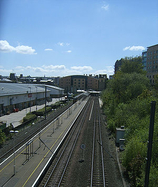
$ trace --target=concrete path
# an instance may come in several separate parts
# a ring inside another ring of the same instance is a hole
[[[6,126],[9,126],[11,122],[15,128],[16,127],[20,125],[21,125],[23,117],[25,117],[27,113],[31,112],[30,111],[30,107],[28,108],[27,108],[17,112],[9,114],[10,115],[5,115],[0,117],[0,122],[3,122],[7,124]],[[51,102],[47,102],[46,104],[49,105],[56,103],[56,102],[61,100],[65,98],[53,98]],[[44,104],[42,105],[37,105],[37,110],[41,109],[41,108],[45,107],[45,104]],[[36,111],[36,106],[32,106],[31,109],[31,111]]]

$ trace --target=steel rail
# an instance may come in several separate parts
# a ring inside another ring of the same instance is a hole
[[[94,157],[95,143],[95,127],[96,129],[95,124],[95,120],[94,122],[94,126],[93,130],[94,128],[93,133],[93,143],[92,154],[92,158],[91,171],[91,178],[90,187],[92,187],[93,182],[93,178],[94,164]]]
[[[106,185],[105,181],[105,177],[104,164],[104,157],[103,152],[102,141],[101,128],[100,117],[100,113],[98,110],[98,112],[99,116],[98,114],[99,128],[99,135],[101,146],[100,145],[101,150],[101,154],[102,164],[102,172],[103,182],[103,186],[105,187]]]
[[[63,171],[62,175],[58,184],[58,187],[61,185],[63,179],[67,168],[70,160],[73,152],[76,144],[79,136],[84,123],[84,119],[88,116],[84,115],[81,119],[83,121],[80,122],[80,126],[75,138],[75,140],[71,148],[71,150],[67,161]],[[88,108],[88,106],[86,109],[87,112]]]
[[[85,105],[81,108],[81,109],[76,117],[69,128],[69,129],[58,146],[56,149],[56,150],[52,156],[50,157],[49,161],[48,161],[43,169],[35,181],[33,185],[34,186],[39,186],[39,185],[43,187],[43,184],[45,184],[45,180],[47,180],[47,178],[45,177],[43,176],[47,176],[47,177],[51,174],[49,174],[51,168],[52,170],[53,166],[53,162],[55,163],[56,161],[62,146],[64,143],[69,134],[70,134],[71,130],[72,128],[73,130],[73,126],[77,120],[83,109]]]
[[[54,173],[57,167],[60,163],[62,158],[63,158],[65,152],[68,147],[68,144],[70,144],[71,139],[74,135],[77,128],[79,128],[78,132],[76,133],[75,140],[71,142],[73,142],[73,143],[69,149],[71,149],[69,155],[66,157],[68,158],[66,163],[63,169],[62,175],[60,177],[58,184],[59,187],[61,183],[65,174],[66,170],[70,160],[72,154],[74,149],[80,133],[81,129],[83,125],[84,118],[82,116],[84,115],[83,111],[82,111],[77,120],[74,126],[72,127],[74,127],[71,131],[68,137],[67,138],[66,143],[62,149],[63,149],[59,156],[58,157],[58,158],[55,165],[54,166],[52,170],[47,178],[47,179],[43,186],[45,187],[49,184]],[[88,105],[90,104],[86,104],[86,106],[85,110],[87,111]],[[81,120],[78,119],[82,118],[81,119]],[[79,123],[80,125],[80,126],[78,125]],[[89,101],[88,103],[90,103]]]
[[[46,187],[48,184],[50,179],[58,165],[59,161],[60,163],[61,158],[63,155],[70,141],[72,136],[73,136],[75,130],[76,130],[74,127],[71,132],[70,130],[70,136],[68,136],[68,138],[64,147],[58,158],[58,159],[54,167],[49,175],[47,180],[44,185],[44,187]],[[77,127],[76,125],[75,127]]]
[[[93,145],[92,149],[91,164],[91,174],[90,187],[91,187],[95,184],[93,183],[96,182],[94,178],[95,166],[98,167],[96,166],[97,158],[98,158],[100,157],[95,158],[95,155],[97,151],[97,146],[98,146],[99,146],[99,150],[101,150],[97,153],[100,155],[101,159],[101,163],[100,167],[102,174],[102,181],[99,181],[103,183],[103,187],[106,187],[105,171],[104,168],[105,167],[104,163],[104,159],[102,143],[101,128],[100,115],[100,111],[98,110],[99,106],[99,104],[98,100],[96,101],[95,102],[96,106],[94,112],[93,110],[93,114],[95,114],[94,118],[93,121],[94,119],[93,126],[94,124],[93,131]],[[99,144],[97,145],[96,143],[98,141],[97,138],[99,139]],[[97,125],[98,122],[98,127]]]

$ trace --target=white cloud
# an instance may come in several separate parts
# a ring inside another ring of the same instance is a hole
[[[133,51],[142,51],[146,49],[142,46],[131,46],[133,47],[127,46],[129,47],[126,47],[122,50],[124,51],[128,50]]]
[[[113,75],[114,73],[114,67],[112,66],[106,66],[105,69],[99,70],[97,70],[93,73],[97,75],[100,74],[107,74],[109,77],[109,75]]]
[[[113,75],[114,71],[114,70],[113,66],[105,66],[105,69],[100,70],[96,70],[94,69],[90,66],[73,66],[69,68],[68,68],[64,65],[45,65],[41,66],[37,66],[39,67],[31,66],[18,66],[14,67],[14,73],[17,73],[15,74],[19,75],[22,73],[25,77],[26,75],[37,76],[44,76],[42,75],[51,76],[61,76],[76,75],[93,74],[91,75],[107,74],[107,76],[112,75]],[[10,69],[5,69],[5,68],[1,66],[0,69],[0,74],[8,74],[12,72],[13,71],[10,67]]]
[[[70,53],[73,51],[69,50],[65,52]]]
[[[58,45],[63,46],[64,46],[64,43],[60,42],[59,41]]]
[[[0,51],[3,52],[10,52],[14,51],[18,53],[25,54],[38,54],[36,53],[35,53],[35,49],[32,49],[32,47],[21,45],[20,47],[20,45],[16,47],[11,46],[6,40],[0,40]]]
[[[15,51],[15,48],[10,45],[6,40],[0,40],[0,51],[5,52],[10,52]]]
[[[45,68],[43,69],[51,71],[58,70],[65,70],[66,69],[65,65],[51,65],[47,66],[43,65],[42,68]]]
[[[86,71],[90,71],[94,69],[90,66],[74,66],[70,68],[73,70]]]
[[[53,66],[55,65],[50,65],[48,66],[44,65],[40,67],[35,67],[31,66],[21,67],[21,71],[25,71],[23,72],[27,71],[31,72],[30,75],[32,72],[34,77],[34,73],[41,73],[39,74],[43,73],[46,73],[50,75],[53,73],[53,74],[56,73],[60,73],[60,72],[65,70],[67,68],[63,65],[57,65]],[[18,70],[16,67],[15,70]]]
[[[107,11],[108,9],[109,11],[109,4],[107,5],[104,4],[101,8]]]
[[[48,48],[46,49],[44,50],[46,51],[52,51],[53,49]]]
[[[35,53],[35,49],[32,49],[32,47],[22,45],[20,46],[15,47],[15,51],[18,53],[25,54],[38,54],[36,53]]]
[[[131,49],[130,48],[130,46],[126,47],[123,49],[123,51]]]
[[[64,46],[70,46],[70,43],[58,42],[58,45],[63,47]]]

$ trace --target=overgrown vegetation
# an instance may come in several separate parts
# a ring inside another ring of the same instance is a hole
[[[23,122],[31,121],[32,120],[36,118],[36,115],[32,113],[30,113],[26,114],[27,115],[23,118]]]
[[[37,115],[35,116],[41,116],[45,115],[45,107],[41,109],[38,109],[40,110],[33,112]],[[50,112],[52,109],[51,107],[46,107],[46,113]]]
[[[5,133],[1,131],[3,130],[0,129],[0,148],[2,146],[6,139]]]
[[[122,162],[129,176],[131,182],[131,186],[136,187],[140,187],[144,186],[145,173],[147,150],[147,144],[149,131],[150,115],[151,101],[156,101],[157,105],[158,103],[157,93],[158,89],[158,79],[156,80],[156,84],[154,88],[149,85],[149,81],[146,77],[146,72],[144,72],[141,64],[140,57],[137,57],[132,60],[124,59],[124,62],[121,67],[120,71],[115,74],[113,79],[108,82],[106,90],[102,92],[103,108],[107,118],[108,127],[113,133],[117,127],[125,126],[126,131],[125,136],[125,151],[122,152]],[[158,186],[158,107],[156,107],[155,121],[154,128],[154,133],[151,164],[150,173],[150,181],[149,186],[152,187]]]

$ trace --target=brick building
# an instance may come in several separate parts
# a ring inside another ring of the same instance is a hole
[[[150,80],[150,83],[153,84],[154,84],[154,78],[156,74],[157,76],[158,72],[158,44],[151,46],[147,48],[146,55],[146,66],[147,76]],[[142,54],[143,56],[143,53]]]
[[[68,76],[60,78],[59,82],[59,86],[64,89],[66,93],[69,92],[76,93],[78,89],[79,90],[93,90],[100,91],[105,89],[106,87],[107,76],[105,75],[94,76],[94,78],[92,75],[88,76],[84,75],[75,75],[71,76]]]

